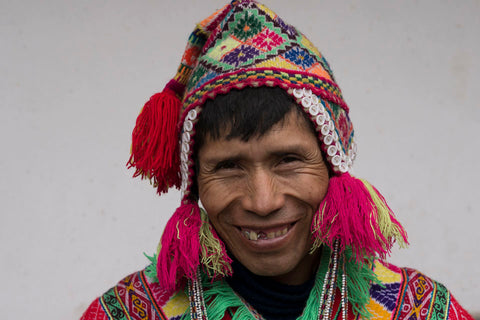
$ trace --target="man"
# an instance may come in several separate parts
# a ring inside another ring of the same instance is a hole
[[[234,1],[200,23],[191,35],[177,74],[161,93],[155,95],[147,102],[138,118],[133,134],[132,151],[129,166],[136,168],[135,176],[149,178],[162,194],[173,186],[181,187],[182,203],[166,225],[158,252],[146,269],[127,277],[92,303],[82,319],[277,319],[374,319],[442,319],[471,318],[445,287],[413,269],[399,268],[380,260],[388,254],[394,241],[405,244],[407,235],[379,192],[367,182],[349,175],[356,151],[352,124],[348,115],[349,111],[327,62],[307,38],[267,8],[252,0]]]

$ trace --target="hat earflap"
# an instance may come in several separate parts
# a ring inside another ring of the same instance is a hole
[[[402,248],[408,244],[406,232],[396,218],[379,191],[366,181],[354,177],[347,173],[345,173],[330,179],[327,193],[319,207],[312,222],[312,233],[314,238],[313,251],[324,243],[331,247],[337,238],[340,242],[340,252],[344,251],[347,247],[351,248],[353,255],[357,262],[363,262],[364,257],[372,257],[376,255],[383,258],[390,253],[393,243],[397,240]]]
[[[180,184],[179,167],[180,163],[178,145],[178,122],[181,106],[181,102],[176,93],[175,86],[175,80],[171,80],[167,85],[162,92],[154,95],[146,102],[142,110],[137,118],[135,127],[132,133],[132,140],[131,155],[127,164],[128,168],[135,167],[136,169],[133,177],[141,176],[142,179],[150,179],[151,183],[156,187],[159,194],[167,192],[170,187],[174,186],[179,188]]]
[[[161,247],[158,254],[157,269],[157,275],[159,283],[167,292],[173,292],[178,288],[185,284],[186,277],[190,279],[194,279],[199,265],[200,247],[199,237],[201,224],[200,208],[196,202],[192,203],[184,203],[174,213],[167,223],[161,238]]]

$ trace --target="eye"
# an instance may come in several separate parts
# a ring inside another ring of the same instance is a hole
[[[298,156],[292,155],[284,155],[280,160],[280,164],[286,164],[298,161],[300,161],[300,158]]]
[[[227,160],[226,161],[222,161],[218,163],[215,167],[215,171],[224,170],[229,170],[234,169],[239,167],[235,161]]]

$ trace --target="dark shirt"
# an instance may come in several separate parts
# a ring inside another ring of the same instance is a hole
[[[269,320],[294,319],[298,318],[304,310],[310,292],[314,284],[314,276],[305,283],[300,285],[288,285],[277,282],[267,277],[258,276],[252,273],[239,262],[234,260],[232,264],[233,272],[233,276],[226,279],[234,291],[242,297],[261,314],[264,318]]]

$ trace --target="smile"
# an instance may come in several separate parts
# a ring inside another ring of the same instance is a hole
[[[264,230],[256,230],[256,231],[249,229],[245,228],[241,228],[241,232],[244,236],[246,238],[251,241],[266,240],[278,238],[284,235],[288,232],[291,227],[291,225],[290,225],[279,228]]]

